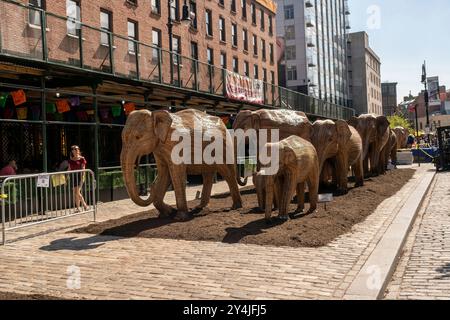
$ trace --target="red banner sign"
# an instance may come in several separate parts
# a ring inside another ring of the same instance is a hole
[[[264,91],[263,81],[251,79],[233,72],[227,71],[226,81],[226,85],[227,97],[230,99],[242,101],[259,104],[264,104]]]

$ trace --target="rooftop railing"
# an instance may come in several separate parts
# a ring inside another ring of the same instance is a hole
[[[227,70],[189,57],[113,33],[107,30],[90,26],[70,18],[61,16],[11,0],[0,0],[0,55],[37,61],[79,69],[100,74],[109,75],[164,86],[178,88],[182,90],[205,94],[212,97],[227,98]],[[355,114],[353,109],[327,102],[263,81],[263,106],[267,107],[295,109],[314,116],[337,119],[349,119]]]

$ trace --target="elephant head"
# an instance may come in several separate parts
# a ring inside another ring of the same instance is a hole
[[[172,123],[171,115],[166,111],[157,111],[151,112],[147,110],[133,111],[129,116],[122,133],[122,140],[121,163],[125,184],[128,192],[131,198],[137,205],[145,207],[150,205],[154,201],[152,192],[148,199],[144,200],[139,195],[136,185],[135,177],[134,173],[135,165],[138,164],[141,157],[152,153],[160,149],[161,145],[168,139]]]
[[[245,131],[251,129],[259,130],[260,126],[260,116],[257,114],[251,111],[246,110],[239,112],[233,124],[233,128],[234,130],[241,129]]]
[[[347,123],[352,126],[357,130],[361,137],[363,145],[363,160],[368,156],[369,150],[370,145],[376,141],[377,137],[377,118],[373,115],[362,115],[358,117],[354,117]]]
[[[345,145],[349,140],[351,136],[351,132],[346,123],[342,121],[334,122],[330,120],[317,120],[313,125],[313,132],[311,136],[311,142],[315,147],[318,155],[320,172],[322,172],[325,161],[330,158],[337,156],[339,149],[339,145]]]

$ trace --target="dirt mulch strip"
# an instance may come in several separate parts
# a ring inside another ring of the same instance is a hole
[[[34,294],[26,295],[28,294],[22,294],[6,292],[0,292],[0,300],[64,300],[56,297],[42,295]]]
[[[325,246],[338,237],[349,232],[354,225],[362,222],[386,199],[394,195],[411,179],[415,172],[412,168],[390,171],[385,175],[366,180],[364,187],[351,189],[347,195],[335,197],[334,202],[328,204],[326,212],[323,203],[319,205],[318,212],[312,215],[304,216],[298,216],[285,223],[275,222],[267,224],[264,218],[264,214],[259,212],[256,195],[253,188],[244,189],[242,193],[244,208],[237,210],[231,210],[232,201],[228,194],[212,197],[209,207],[198,212],[194,210],[192,219],[185,222],[177,222],[171,219],[160,219],[156,210],[147,211],[131,215],[78,229],[74,232],[124,237],[137,237],[220,242],[278,246],[301,247],[318,247]],[[189,208],[194,208],[200,203],[199,199],[189,202]],[[295,211],[296,205],[292,203],[290,213]],[[278,214],[274,211],[273,216]]]

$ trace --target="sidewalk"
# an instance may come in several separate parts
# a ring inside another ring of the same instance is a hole
[[[415,167],[417,174],[396,195],[384,201],[367,220],[353,227],[352,232],[338,238],[327,246],[319,248],[299,248],[271,247],[251,245],[136,238],[125,238],[72,234],[66,233],[75,227],[88,224],[88,217],[76,217],[9,233],[9,240],[32,233],[36,235],[0,248],[0,291],[28,294],[39,294],[69,298],[106,299],[342,299],[352,282],[411,193],[418,185],[430,166]],[[127,201],[116,202],[100,206],[98,217],[100,222],[143,210]],[[213,193],[220,193],[228,190],[223,183],[214,186]],[[188,189],[188,199],[193,199],[200,187]],[[173,204],[173,194],[168,194],[167,201]]]
[[[434,186],[430,190],[428,200],[423,205],[419,216],[405,246],[403,255],[387,291],[385,299],[450,299],[450,172],[437,174]]]

